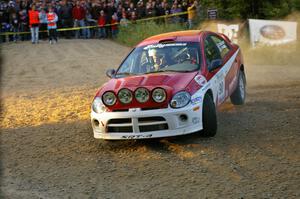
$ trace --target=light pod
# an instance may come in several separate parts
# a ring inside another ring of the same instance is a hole
[[[155,102],[160,103],[164,102],[166,99],[166,91],[164,89],[160,88],[157,88],[153,90],[152,93],[152,98]]]
[[[116,97],[114,93],[110,91],[105,92],[102,96],[102,99],[103,103],[107,106],[113,106],[116,102]]]
[[[138,102],[143,103],[147,102],[148,101],[150,96],[149,91],[145,88],[139,88],[137,89],[136,89],[135,93],[135,97]]]
[[[128,104],[132,101],[133,97],[132,92],[129,90],[125,88],[121,89],[118,93],[118,98],[120,102],[124,104]]]

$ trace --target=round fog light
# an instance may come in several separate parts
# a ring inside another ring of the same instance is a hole
[[[182,122],[186,122],[188,120],[188,116],[184,114],[181,114],[179,117],[179,118]]]
[[[99,121],[95,119],[93,120],[94,126],[99,126]]]

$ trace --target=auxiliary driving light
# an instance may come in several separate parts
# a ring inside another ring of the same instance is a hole
[[[123,88],[125,89],[121,89],[118,93],[118,97],[121,103],[126,104],[130,103],[132,101],[133,95],[132,97],[132,92],[130,90]]]
[[[164,89],[160,88],[157,88],[153,90],[152,95],[153,100],[158,103],[164,102],[166,99],[166,93]]]
[[[149,99],[149,95],[150,97],[149,91],[145,88],[138,88],[135,92],[135,97],[138,102],[143,103],[147,102]]]

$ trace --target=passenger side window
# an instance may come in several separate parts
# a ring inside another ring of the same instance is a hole
[[[216,36],[210,36],[213,41],[216,45],[219,51],[222,58],[223,59],[227,54],[230,50],[229,46],[226,43],[224,39],[223,41],[223,39]]]
[[[211,65],[210,64],[213,60],[220,59],[221,59],[220,53],[216,45],[211,39],[212,38],[208,37],[205,40],[205,54],[207,65]]]

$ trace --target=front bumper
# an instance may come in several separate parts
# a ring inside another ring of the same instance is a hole
[[[162,109],[146,110],[142,110],[139,108],[135,108],[120,112],[104,112],[99,114],[92,111],[91,114],[91,119],[94,135],[95,138],[100,139],[114,140],[129,139],[143,139],[167,137],[187,134],[202,130],[203,127],[202,122],[202,104],[192,105],[191,103],[184,108],[176,109],[170,108],[170,107]]]

